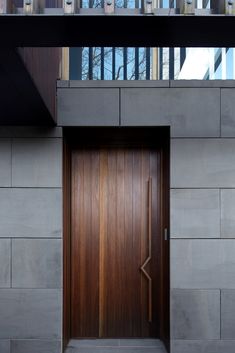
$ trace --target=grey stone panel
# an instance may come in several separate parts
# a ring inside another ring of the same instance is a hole
[[[11,140],[9,139],[7,139],[3,138],[5,139],[0,139],[0,187],[7,187],[11,186]]]
[[[151,87],[160,88],[167,88],[171,85],[170,84],[169,80],[141,80],[137,81],[133,80],[121,80],[111,81],[85,80],[70,80],[69,83],[69,87],[90,88],[121,88],[125,87],[138,88],[147,88]]]
[[[62,88],[69,87],[69,82],[71,81],[67,80],[57,80],[57,86],[58,88]]]
[[[106,89],[104,88],[76,88],[70,89],[62,88],[57,90],[57,96],[58,102],[57,106],[58,112],[58,126],[117,126],[119,125],[119,89],[113,88]]]
[[[0,239],[0,288],[6,287],[10,287],[11,283],[10,275],[11,273],[11,240],[9,239]]]
[[[61,341],[43,340],[12,340],[11,343],[11,353],[60,353],[61,351]]]
[[[0,237],[61,237],[62,227],[62,193],[61,189],[49,189],[11,188],[0,188]]]
[[[215,88],[186,88],[188,89],[180,88],[142,88],[144,89],[124,88],[121,91],[121,124],[127,126],[153,126],[160,125],[171,126],[171,133],[172,137],[216,137],[220,136],[220,90]]]
[[[62,256],[61,239],[12,239],[12,288],[61,288],[61,260]]]
[[[12,186],[17,187],[61,187],[62,183],[62,139],[46,138],[30,139],[22,138],[17,139],[13,139],[12,152]]]
[[[57,289],[0,289],[0,338],[9,339],[59,339],[61,338],[61,291]]]
[[[47,137],[51,138],[55,137],[62,137],[62,128],[56,127],[44,127],[24,126],[0,126],[0,137],[30,137],[28,138],[33,137],[37,138],[42,137]]]
[[[202,239],[198,240],[194,239],[185,240],[175,239],[171,239],[171,284],[172,288],[191,288],[198,289],[202,288],[207,289],[226,288],[235,289],[235,240],[227,239],[223,240],[211,239]]]
[[[220,339],[220,290],[212,290],[208,291],[204,290],[178,290],[176,289],[171,291],[171,319],[172,317],[171,327],[172,339]]]
[[[223,189],[225,190],[221,190],[221,237],[226,238],[235,238],[235,189]]]
[[[10,350],[10,340],[0,340],[0,353],[11,353]]]
[[[221,133],[222,137],[235,137],[235,89],[222,89],[221,92]]]
[[[221,297],[221,333],[222,339],[235,339],[235,290],[222,290]],[[235,344],[234,347],[235,349]]]
[[[211,189],[212,190],[200,189],[171,189],[171,237],[176,238],[220,238],[220,199],[219,190]]]
[[[211,340],[207,341],[201,340],[173,340],[171,343],[172,346],[171,353],[234,353],[235,351],[235,340]]]
[[[235,139],[171,139],[171,188],[220,188],[235,187]]]
[[[235,81],[233,80],[198,80],[194,79],[196,80],[171,80],[170,83],[170,87],[181,87],[190,88],[194,87],[201,88],[219,88],[228,87],[235,88]]]

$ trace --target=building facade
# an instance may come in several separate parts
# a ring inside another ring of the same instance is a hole
[[[159,336],[165,343],[169,353],[233,353],[235,349],[235,80],[208,80],[216,77],[216,72],[221,68],[221,78],[234,78],[235,67],[234,54],[230,48],[208,50],[209,58],[199,70],[200,80],[172,80],[178,66],[178,78],[186,78],[190,66],[189,58],[197,54],[185,46],[180,49],[174,49],[174,56],[171,49],[164,50],[170,55],[165,66],[163,49],[133,49],[133,80],[125,80],[131,71],[128,69],[128,47],[122,50],[122,59],[113,60],[119,47],[83,47],[87,56],[83,81],[81,47],[71,45],[70,51],[65,48],[22,48],[16,56],[15,50],[3,47],[0,74],[4,82],[11,82],[2,92],[1,127],[0,127],[0,353],[63,353],[73,335],[72,320],[73,299],[76,303],[83,295],[82,289],[73,295],[74,272],[73,268],[74,220],[89,211],[85,198],[89,191],[86,180],[93,186],[99,178],[99,190],[104,186],[101,181],[108,175],[110,163],[106,170],[100,154],[99,175],[93,169],[96,160],[87,167],[83,159],[83,188],[72,172],[77,157],[68,154],[67,148],[85,140],[91,130],[91,139],[87,145],[82,145],[84,155],[94,148],[94,140],[101,149],[110,145],[107,143],[110,133],[118,148],[121,141],[114,139],[121,134],[124,147],[128,141],[133,150],[138,141],[144,151],[146,140],[151,148],[164,140],[165,145],[170,147],[166,159],[161,156],[157,163],[152,161],[152,169],[162,167],[160,174],[157,174],[158,185],[153,178],[153,192],[162,197],[156,207],[150,202],[150,181],[148,181],[148,197],[144,198],[148,215],[149,250],[158,238],[158,257],[160,258],[162,268],[157,281],[161,291],[155,290],[161,300],[155,305],[155,291],[152,299],[149,295],[151,287],[145,287],[144,303],[148,303],[148,313],[159,316]],[[102,196],[94,196],[94,204],[90,204],[92,225],[99,204],[102,221],[105,219]],[[77,217],[72,207],[78,189],[83,189],[83,202],[80,203],[79,214]],[[132,184],[132,220],[138,206],[138,198],[134,196],[140,192],[140,189],[133,193],[136,184]],[[131,161],[133,181],[140,168],[135,155]],[[94,257],[84,256],[87,268],[92,265],[91,275],[95,272]],[[99,48],[99,65],[94,68],[94,48]],[[121,79],[116,81],[117,65],[123,60]],[[135,254],[128,250],[125,273]],[[97,300],[95,292],[88,291],[92,307]],[[16,73],[7,68],[6,62],[18,64]],[[81,259],[87,248],[83,242],[78,244]],[[149,280],[146,260],[140,269]],[[214,1],[197,4],[206,11]],[[112,64],[105,63],[105,48],[111,48],[106,58],[111,58]],[[90,279],[79,272],[85,288]],[[134,221],[132,221],[133,235],[139,233]],[[141,73],[140,56],[146,58]],[[150,236],[156,222],[156,238]],[[111,80],[106,80],[105,70],[109,71]],[[109,196],[112,199],[114,193],[111,183]],[[86,217],[83,226],[84,229],[90,225]],[[160,4],[163,11],[168,6],[163,2]],[[99,272],[99,289],[103,280]],[[86,179],[84,170],[91,170]],[[99,224],[99,233],[106,234]],[[45,120],[40,127],[40,120],[43,115]],[[82,326],[81,316],[76,324]],[[0,17],[0,24],[4,22],[4,15]],[[20,104],[12,104],[12,97]],[[103,269],[100,252],[99,265]],[[122,293],[128,292],[128,283]],[[150,80],[155,75],[160,80]],[[141,176],[146,171],[142,165]],[[134,303],[138,294],[132,296]],[[13,93],[9,100],[8,93]]]

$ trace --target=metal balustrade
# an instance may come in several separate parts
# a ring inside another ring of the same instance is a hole
[[[63,79],[78,80],[174,80],[183,80],[192,79],[199,80],[230,79],[235,79],[235,48],[156,48],[104,47],[75,47],[69,49],[69,66],[68,71],[69,75]]]
[[[110,15],[117,14],[126,14],[167,15],[219,15],[235,15],[235,0],[20,0],[0,0],[0,15],[9,14],[63,14],[71,15],[74,14],[105,14]]]

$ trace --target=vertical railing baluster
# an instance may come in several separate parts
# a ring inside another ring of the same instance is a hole
[[[101,47],[101,80],[104,80],[104,60],[105,52],[104,47]]]
[[[116,48],[114,47],[112,47],[112,80],[115,80],[116,78]]]
[[[128,61],[127,59],[128,49],[129,48],[125,47],[123,49],[123,68],[124,68],[123,72],[124,76],[124,80],[127,80],[127,67]]]
[[[211,0],[211,8],[212,8],[214,13],[222,14],[233,15],[235,14],[235,1],[225,0]]]
[[[4,14],[11,13],[11,2],[8,0],[0,0],[0,14]]]
[[[221,55],[222,67],[222,80],[226,80],[227,76],[227,65],[226,61],[227,59],[227,55],[226,48],[222,48],[221,51],[222,51]]]
[[[170,80],[174,80],[175,71],[174,66],[175,62],[174,47],[170,47],[169,50],[169,78]]]
[[[73,47],[69,48],[69,79],[72,80],[82,80],[82,54],[83,48],[81,47]]]
[[[104,13],[106,14],[110,14],[114,13],[115,7],[115,0],[104,0],[104,6],[103,4],[104,9]]]
[[[182,14],[186,14],[190,15],[195,14],[196,0],[181,0],[177,1],[177,6],[180,10],[181,15]]]
[[[88,71],[88,76],[89,80],[93,80],[93,47],[89,47],[89,56]]]
[[[159,48],[159,79],[162,80],[163,78],[163,48]]]
[[[146,80],[150,80],[150,47],[147,47],[146,50]]]
[[[135,50],[135,80],[139,80],[139,47],[136,47]]]

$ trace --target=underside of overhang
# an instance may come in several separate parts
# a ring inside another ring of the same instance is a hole
[[[0,125],[53,125],[55,123],[50,113],[38,91],[38,90],[24,64],[16,48],[1,48],[0,55],[0,112]]]

